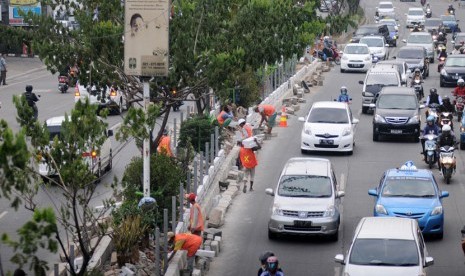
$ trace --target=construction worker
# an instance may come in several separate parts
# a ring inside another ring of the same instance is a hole
[[[217,120],[219,124],[219,126],[228,126],[231,121],[234,117],[229,106],[227,105],[226,104],[223,108],[223,109],[217,117]]]
[[[171,149],[171,140],[167,129],[166,128],[163,132],[163,134],[160,140],[157,148],[157,152],[161,154],[164,154],[170,157],[174,157],[173,156]]]
[[[254,150],[251,148],[245,148],[243,144],[241,142],[241,146],[239,154],[240,160],[245,172],[244,178],[244,182],[243,191],[245,194],[247,190],[247,179],[249,179],[250,185],[250,190],[248,191],[253,191],[253,185],[255,173],[255,168],[258,164]],[[255,137],[255,142],[257,145],[257,149],[258,149],[262,148]]]
[[[253,135],[252,127],[248,124],[246,124],[246,120],[241,118],[241,119],[238,120],[239,130],[241,137],[242,141],[243,140],[247,138],[252,137]]]
[[[175,234],[172,232],[167,233],[168,242],[173,246],[174,245],[173,251],[183,250],[187,250],[187,260],[188,264],[187,268],[191,274],[192,273],[195,259],[195,255],[198,250],[202,244],[202,237],[189,233],[185,233]]]
[[[254,106],[254,111],[260,114],[261,116],[261,120],[259,124],[259,128],[260,128],[263,122],[267,122],[268,132],[266,133],[271,134],[271,131],[274,126],[276,122],[277,113],[274,106],[273,105],[263,104],[264,105],[259,105],[255,107]]]
[[[196,195],[193,193],[191,193],[187,195],[187,199],[190,204],[191,204],[190,209],[190,217],[189,222],[188,229],[192,234],[196,235],[201,236],[202,232],[204,229],[204,221],[200,206],[196,201]]]

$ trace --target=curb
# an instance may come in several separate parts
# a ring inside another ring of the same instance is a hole
[[[37,55],[32,55],[18,54],[8,53],[10,54],[5,54],[9,57],[15,57],[30,58],[39,58],[39,56]]]

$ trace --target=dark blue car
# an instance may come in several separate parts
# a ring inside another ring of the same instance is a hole
[[[401,168],[388,170],[384,173],[378,186],[374,189],[369,189],[368,194],[375,197],[374,216],[389,216],[416,219],[423,233],[436,236],[442,239],[444,228],[444,212],[442,202],[442,198],[450,196],[448,192],[439,190],[434,176],[430,170],[416,168],[412,161],[407,161]]]

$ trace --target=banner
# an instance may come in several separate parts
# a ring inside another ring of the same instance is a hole
[[[146,76],[168,76],[169,42],[169,28],[170,0],[126,0],[125,3],[124,54],[124,67],[125,73],[129,75]]]
[[[25,13],[31,12],[40,16],[42,11],[40,2],[36,0],[10,0],[9,13],[9,24],[18,26],[19,25],[28,25],[30,24],[23,22],[23,18],[20,14],[20,10],[21,11]]]

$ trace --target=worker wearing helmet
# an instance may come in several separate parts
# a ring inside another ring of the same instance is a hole
[[[348,90],[346,86],[342,86],[340,90],[340,95],[338,97],[337,101],[340,102],[344,102],[349,103],[351,99],[349,95],[348,94]]]

